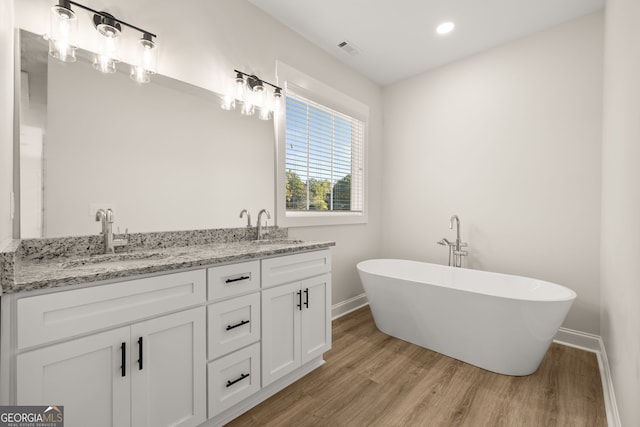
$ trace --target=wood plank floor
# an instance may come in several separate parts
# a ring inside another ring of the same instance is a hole
[[[333,349],[325,355],[326,364],[231,422],[229,426],[471,426],[545,426],[606,426],[606,416],[596,354],[553,343],[537,372],[527,377],[513,377],[492,373],[383,334],[375,326],[369,308],[364,307],[333,322]]]

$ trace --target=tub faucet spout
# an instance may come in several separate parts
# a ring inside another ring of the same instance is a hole
[[[453,229],[453,223],[455,219],[456,225],[456,231],[457,237],[456,242],[460,241],[460,220],[458,216],[454,214],[454,215],[451,216],[450,221],[449,228],[452,229]]]

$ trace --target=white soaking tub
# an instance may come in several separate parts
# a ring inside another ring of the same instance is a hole
[[[377,328],[384,333],[496,373],[519,376],[528,375],[536,371],[577,295],[573,290],[553,283],[524,277],[397,259],[376,259],[360,262],[357,266]]]

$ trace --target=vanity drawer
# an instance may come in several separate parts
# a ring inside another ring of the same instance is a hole
[[[58,340],[126,323],[203,303],[205,299],[206,275],[205,269],[196,270],[126,281],[23,298],[17,300],[17,332],[18,348],[24,348]]]
[[[251,261],[241,263],[209,268],[208,271],[208,300],[216,300],[230,297],[247,292],[260,290],[260,261]]]
[[[219,302],[208,306],[208,353],[209,359],[214,359],[243,347],[256,341],[260,340],[261,329],[260,306],[260,294],[256,292],[245,296]]]
[[[288,283],[323,274],[331,271],[331,254],[329,250],[316,251],[266,259],[262,261],[262,286],[263,288],[280,284]]]
[[[208,418],[213,417],[260,390],[260,344],[256,343],[250,346],[208,364]]]

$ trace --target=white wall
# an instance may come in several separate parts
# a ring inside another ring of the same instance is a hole
[[[159,72],[186,82],[220,92],[236,68],[255,74],[268,81],[275,81],[275,61],[280,60],[305,73],[370,106],[369,149],[369,221],[368,225],[303,228],[290,230],[290,237],[319,240],[335,240],[333,271],[333,302],[339,302],[361,293],[362,289],[355,270],[355,261],[377,256],[379,252],[381,217],[380,213],[381,155],[382,132],[381,123],[381,90],[376,84],[361,76],[295,33],[280,24],[246,1],[234,0],[193,0],[177,7],[175,2],[151,0],[138,1],[116,0],[96,0],[91,6],[107,11],[127,21],[156,33],[160,47]],[[16,22],[18,26],[36,33],[43,33],[47,31],[50,2],[43,0],[24,0],[16,3]],[[90,49],[94,38],[90,29],[81,42],[81,46]]]
[[[563,284],[575,290],[579,295],[563,326],[591,333],[599,333],[599,256],[601,108],[603,41],[603,14],[598,12],[384,88],[384,114],[383,215],[385,226],[382,241],[383,255],[442,263],[447,263],[447,249],[435,243],[442,238],[455,239],[455,233],[448,229],[450,215],[458,213],[462,222],[462,238],[469,243],[468,267],[527,276]]]
[[[638,185],[640,181],[640,61],[640,3],[636,0],[608,0],[606,14],[602,174],[601,285],[602,293],[601,330],[611,370],[617,404],[623,426],[640,426],[640,310],[640,193]]]
[[[13,180],[13,89],[14,84],[13,71],[14,64],[13,57],[13,1],[1,0],[0,5],[0,124],[0,242],[12,238],[11,199]]]

